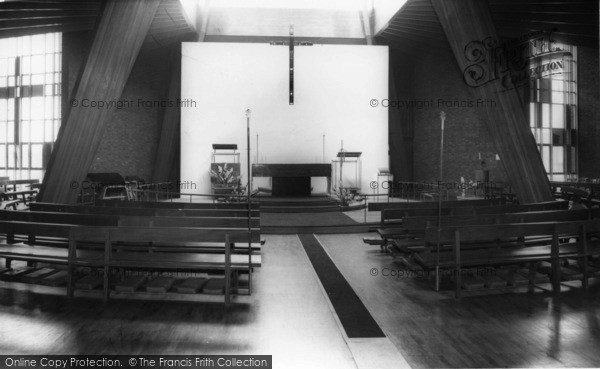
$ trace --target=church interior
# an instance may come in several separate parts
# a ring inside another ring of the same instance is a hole
[[[600,115],[599,2],[592,0],[0,0],[0,367],[47,367],[65,360],[63,368],[119,367],[410,368],[451,367],[600,367]]]

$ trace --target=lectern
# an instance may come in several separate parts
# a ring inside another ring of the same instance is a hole
[[[361,158],[362,152],[353,152],[341,150],[337,154],[337,159],[333,160],[334,174],[334,185],[339,189],[344,189],[349,192],[357,194],[361,192],[362,168]]]

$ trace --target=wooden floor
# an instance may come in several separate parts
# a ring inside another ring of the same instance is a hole
[[[516,291],[482,295],[468,295],[460,302],[454,300],[451,293],[435,293],[424,278],[399,278],[372,276],[372,269],[397,268],[389,255],[381,254],[378,247],[365,246],[362,241],[363,234],[348,235],[320,235],[316,236],[389,338],[385,341],[349,340],[344,335],[302,247],[296,236],[265,235],[267,242],[263,249],[263,265],[255,273],[253,297],[242,297],[226,312],[220,298],[183,296],[166,300],[155,295],[117,295],[104,307],[98,298],[65,299],[64,289],[0,282],[0,354],[25,354],[44,353],[67,354],[273,354],[274,368],[342,368],[403,367],[402,355],[413,368],[440,367],[599,367],[600,362],[600,288],[596,283],[586,295],[577,288],[565,288],[561,302],[553,300],[550,293],[540,289],[531,294]],[[378,350],[388,352],[387,365],[375,365]]]
[[[317,237],[388,336],[411,366],[416,368],[433,367],[600,367],[600,285],[596,280],[587,294],[581,291],[579,282],[568,282],[576,289],[564,285],[560,301],[555,301],[548,290],[537,289],[532,293],[510,289],[493,293],[473,293],[459,301],[455,300],[451,291],[439,294],[433,291],[429,280],[417,277],[407,278],[381,277],[382,268],[397,269],[390,256],[379,252],[379,248],[365,246],[357,235],[318,235]],[[372,267],[379,271],[378,277],[371,276]]]

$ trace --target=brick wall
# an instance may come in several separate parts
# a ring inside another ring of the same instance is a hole
[[[600,105],[599,55],[597,49],[578,47],[578,111],[579,133],[578,137],[579,141],[579,163],[580,177],[596,178],[600,178],[600,152],[597,147],[600,142]]]
[[[89,172],[105,172],[110,171],[117,172],[124,176],[135,175],[147,181],[151,180],[163,114],[160,104],[165,101],[170,75],[169,50],[161,49],[153,51],[140,53],[131,73],[120,100],[133,101],[133,107],[127,107],[115,111],[113,118],[109,121],[95,159]]]
[[[477,107],[478,101],[472,97],[469,89],[462,80],[462,73],[455,62],[454,57],[450,52],[439,51],[414,61],[411,72],[413,76],[413,98],[416,105],[413,109],[414,125],[414,177],[417,182],[435,182],[439,179],[440,131],[440,112],[444,111],[446,115],[444,137],[444,150],[443,181],[459,183],[462,176],[467,181],[477,181],[475,171],[482,168],[479,153],[485,163],[484,168],[490,170],[490,181],[506,182],[506,173],[500,161],[496,161],[496,152],[489,132],[485,124],[485,110],[484,101]]]
[[[166,101],[172,63],[177,60],[172,58],[171,49],[167,48],[162,48],[149,51],[142,50],[133,68],[122,95],[116,100],[133,101],[133,106],[129,106],[116,110],[110,120],[89,172],[117,172],[124,176],[137,175],[147,181],[151,180],[164,110],[156,105]],[[64,73],[69,90],[72,91],[80,69],[83,64],[87,50],[93,41],[93,34],[89,33],[78,34],[66,33],[63,38],[63,53],[65,69]],[[137,105],[139,100],[143,101],[141,105]],[[149,108],[146,103],[154,104]]]

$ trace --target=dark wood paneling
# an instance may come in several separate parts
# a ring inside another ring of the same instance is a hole
[[[278,177],[277,176],[272,178],[272,196],[279,197],[293,196],[300,197],[311,196],[311,180],[310,176]]]
[[[159,5],[159,0],[134,0],[126,1],[110,0],[106,4],[89,56],[73,97],[73,101],[81,101],[87,99],[98,101],[113,101],[119,99],[125,84]],[[106,124],[115,109],[100,109],[86,108],[79,105],[72,107],[58,138],[40,193],[40,199],[48,202],[71,203],[76,200],[77,194],[72,183],[81,183],[84,179],[97,151],[105,129]]]
[[[522,103],[515,89],[509,89],[498,79],[471,90],[475,98],[489,99],[498,103],[493,107],[486,107],[486,124],[491,133],[497,150],[520,202],[534,202],[549,201],[553,199],[548,180],[542,161],[533,136],[529,128],[528,121],[525,115]],[[463,71],[470,65],[465,55],[465,47],[473,41],[483,40],[489,37],[498,40],[487,4],[479,0],[431,0],[434,6],[445,31],[458,64]]]
[[[255,177],[331,177],[331,164],[252,164],[252,176]]]

